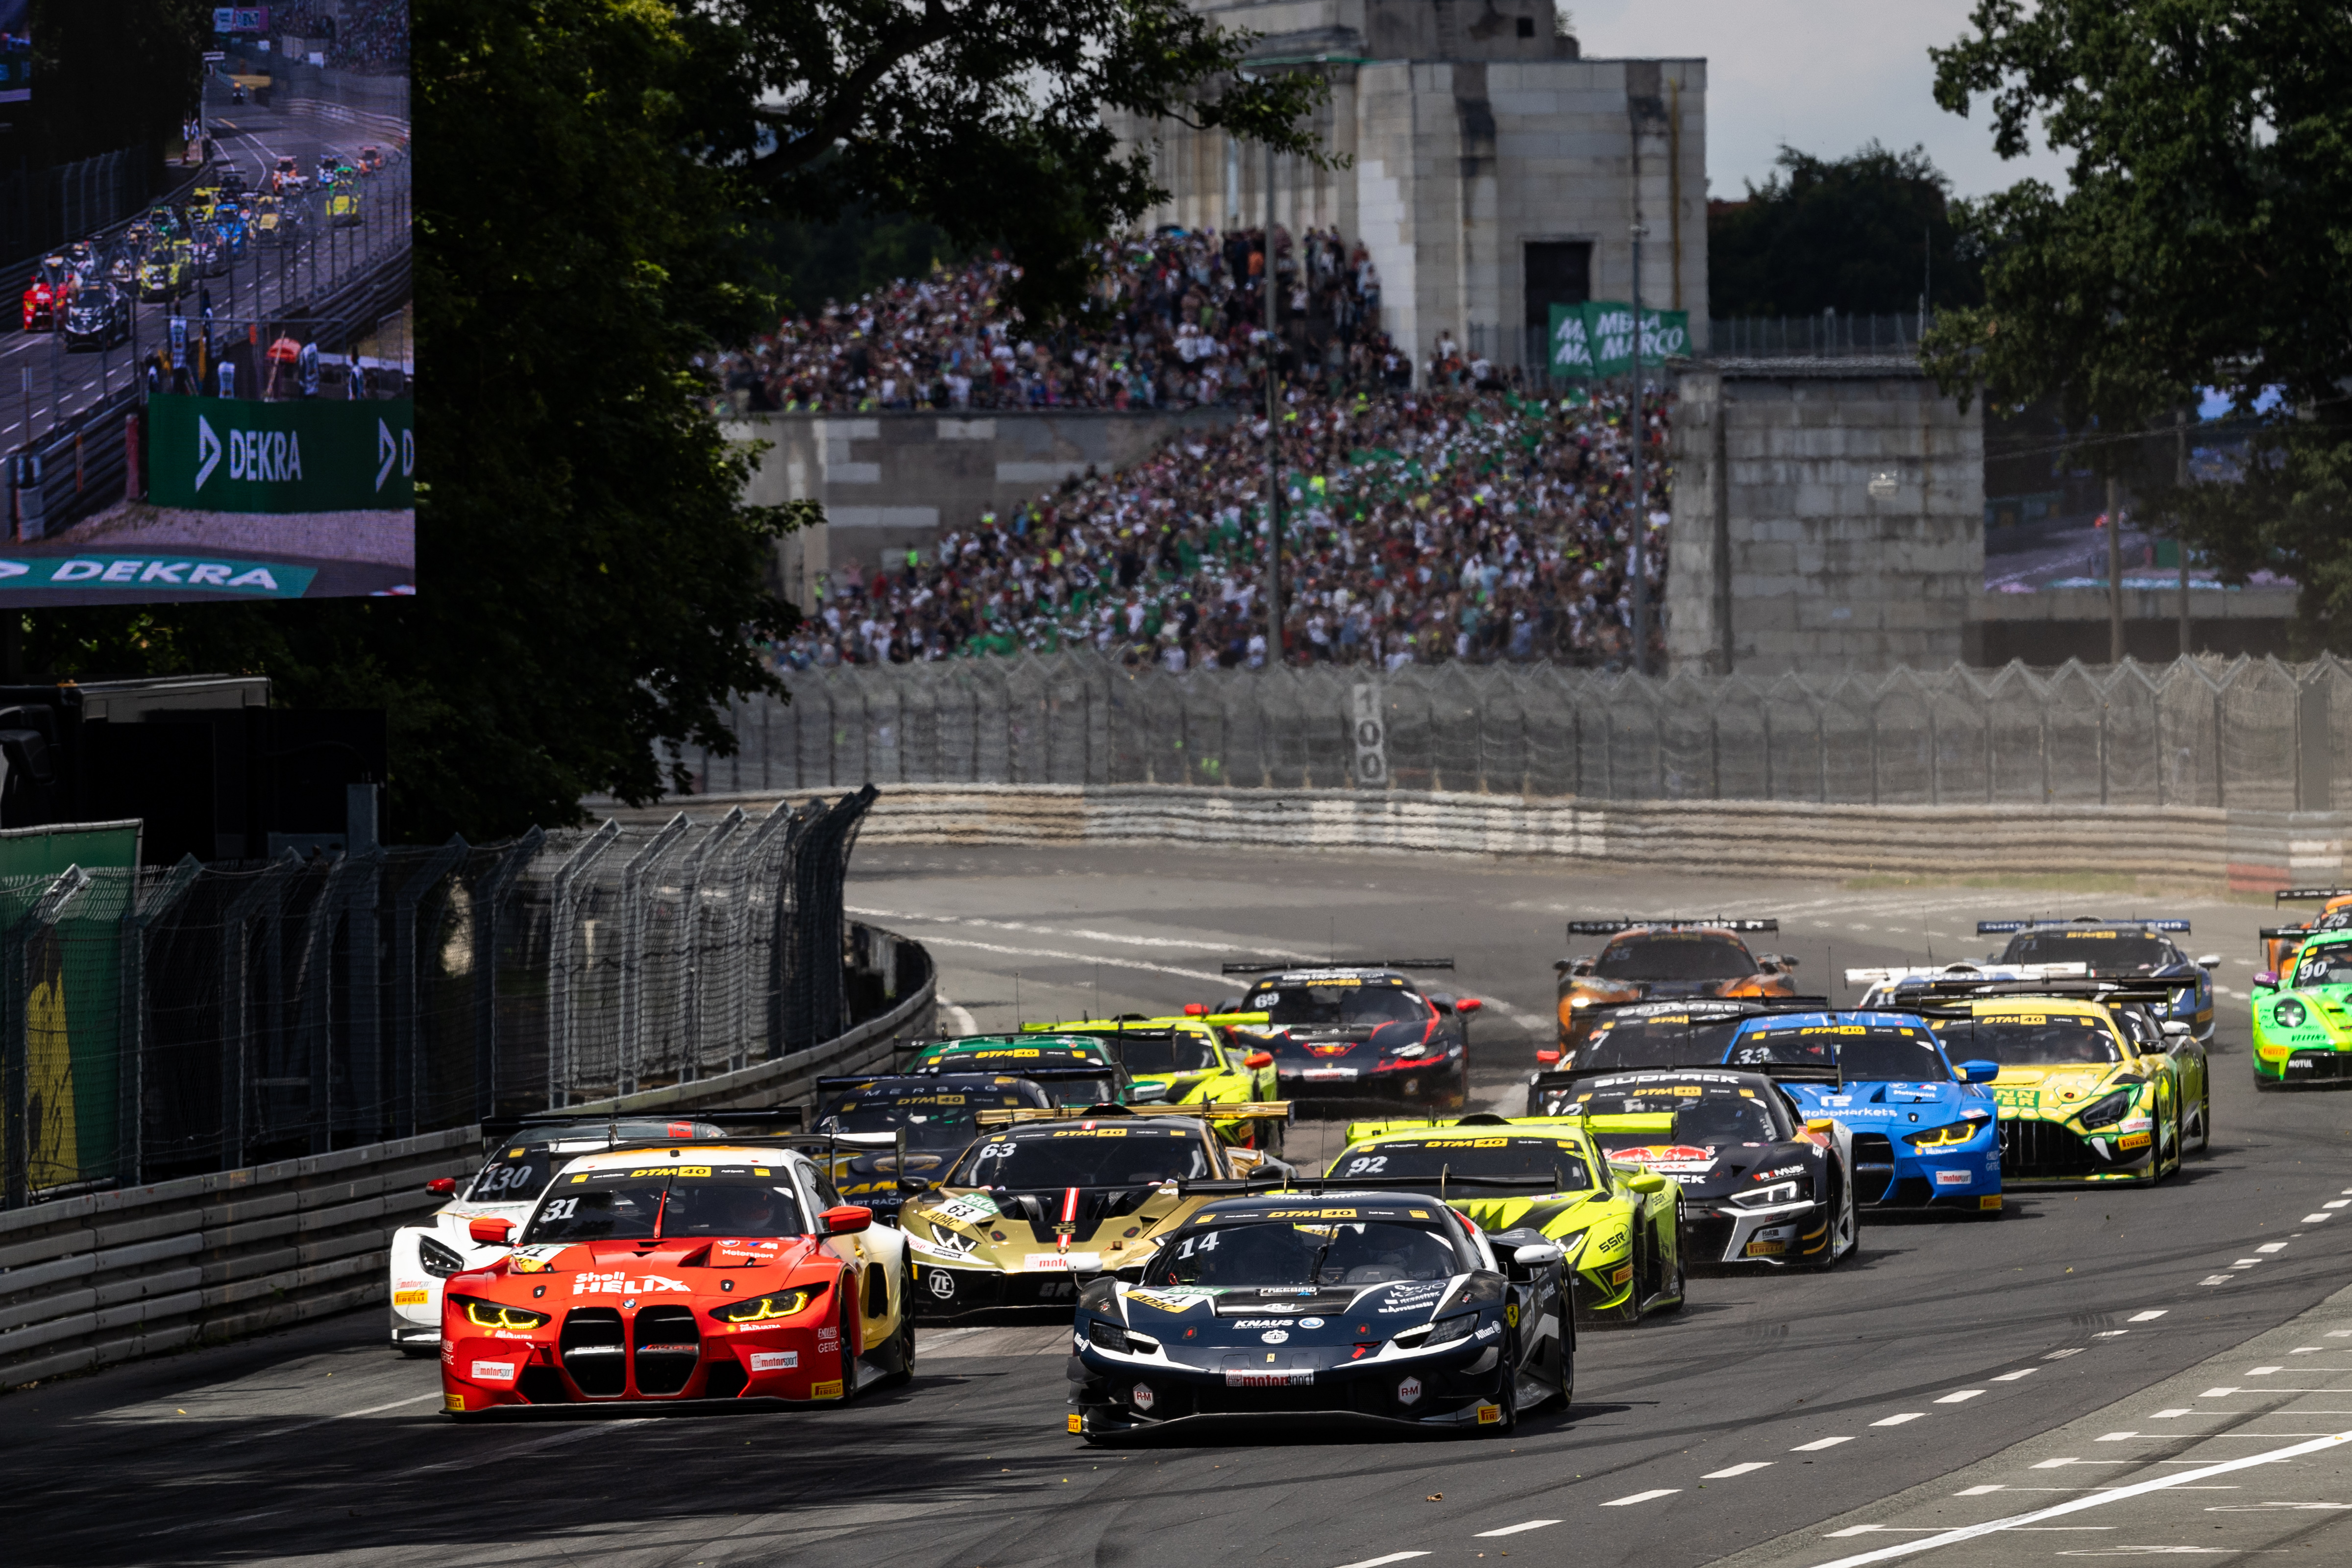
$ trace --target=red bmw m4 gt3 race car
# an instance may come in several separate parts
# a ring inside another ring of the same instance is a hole
[[[581,1157],[559,1172],[503,1257],[445,1281],[441,1355],[446,1412],[467,1416],[505,1406],[752,1398],[801,1402],[843,1401],[878,1383],[905,1380],[916,1356],[903,1237],[895,1228],[872,1226],[870,1209],[838,1205],[823,1168],[797,1150],[774,1144],[731,1143],[625,1148]],[[509,1238],[510,1221],[474,1220],[475,1240],[495,1245]]]

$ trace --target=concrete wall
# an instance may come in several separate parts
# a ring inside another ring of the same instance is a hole
[[[1982,579],[1982,433],[1980,411],[1963,412],[1913,367],[1893,361],[1733,363],[1684,375],[1675,429],[1671,568],[1665,592],[1667,647],[1675,666],[1754,674],[1939,666],[1958,660]]]
[[[887,412],[865,415],[765,414],[727,423],[723,430],[730,440],[764,442],[745,498],[757,505],[814,499],[826,506],[826,526],[780,541],[776,571],[785,596],[806,606],[813,575],[853,559],[869,574],[886,552],[931,548],[943,531],[969,526],[985,511],[1003,512],[1094,467],[1105,472],[1139,459],[1181,429],[1223,427],[1238,416],[1234,410],[1212,408],[1172,413],[1064,410],[994,412],[964,418],[929,412]]]
[[[1265,34],[1253,57],[1270,66],[1317,68],[1333,84],[1313,127],[1323,146],[1352,163],[1325,171],[1300,158],[1275,159],[1271,177],[1276,220],[1293,233],[1321,226],[1364,242],[1382,278],[1382,327],[1418,359],[1444,330],[1493,353],[1496,333],[1514,346],[1495,357],[1512,363],[1526,323],[1525,258],[1529,242],[1568,241],[1591,244],[1591,297],[1628,300],[1633,278],[1630,228],[1637,216],[1648,226],[1641,289],[1645,305],[1690,311],[1694,347],[1706,344],[1705,60],[1580,59],[1573,40],[1557,37],[1548,0],[1193,0],[1223,24]],[[1114,119],[1123,137],[1151,151],[1157,177],[1173,195],[1142,222],[1220,229],[1262,224],[1268,202],[1266,156],[1214,131]]]
[[[2102,589],[2065,588],[2025,594],[1986,593],[1977,596],[1964,637],[1964,656],[1968,663],[1990,668],[2017,659],[2034,666],[2055,666],[2070,658],[2102,664],[2109,661],[2111,637],[2107,595]],[[2191,589],[2189,595],[2190,653],[2287,658],[2297,595],[2293,589]],[[2123,596],[2126,654],[2143,662],[2165,663],[2181,653],[2178,591],[2126,589]]]

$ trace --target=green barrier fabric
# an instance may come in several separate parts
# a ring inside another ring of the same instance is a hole
[[[163,395],[149,399],[146,439],[150,500],[157,506],[206,510],[280,513],[414,508],[414,401],[405,398],[268,402]]]

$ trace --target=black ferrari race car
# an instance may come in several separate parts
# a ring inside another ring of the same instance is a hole
[[[1675,1180],[1683,1187],[1681,1248],[1686,1263],[1832,1266],[1857,1247],[1859,1229],[1853,1172],[1852,1133],[1839,1121],[1806,1119],[1790,1095],[1762,1072],[1665,1068],[1627,1072],[1543,1074],[1535,1085],[1541,1115],[1580,1118],[1592,1140],[1612,1163],[1635,1165]]]
[[[1280,1094],[1286,1099],[1322,1101],[1373,1101],[1459,1110],[1467,1098],[1466,1019],[1484,1005],[1479,1000],[1423,990],[1399,970],[1453,968],[1452,959],[1346,964],[1263,972],[1272,966],[1258,963],[1226,963],[1224,973],[1260,974],[1244,996],[1228,1003],[1220,1013],[1265,1014],[1265,1024],[1234,1024],[1235,1037],[1260,1045],[1273,1055]]]
[[[1069,1430],[1098,1444],[1221,1423],[1309,1429],[1340,1426],[1412,1435],[1512,1432],[1521,1413],[1572,1397],[1574,1329],[1562,1298],[1562,1248],[1530,1229],[1489,1235],[1429,1194],[1333,1186],[1324,1191],[1252,1194],[1207,1204],[1165,1239],[1149,1263],[1088,1282],[1078,1298]]]

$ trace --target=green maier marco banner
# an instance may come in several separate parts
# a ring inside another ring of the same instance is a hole
[[[156,506],[216,511],[289,513],[414,508],[415,439],[412,400],[406,398],[272,402],[162,395],[149,399],[146,439],[150,500]]]
[[[1549,364],[1555,376],[1601,377],[1630,374],[1633,357],[1633,314],[1631,305],[1612,301],[1588,301],[1580,304],[1550,306]],[[1688,312],[1645,310],[1642,314],[1641,357],[1645,365],[1690,354]]]

